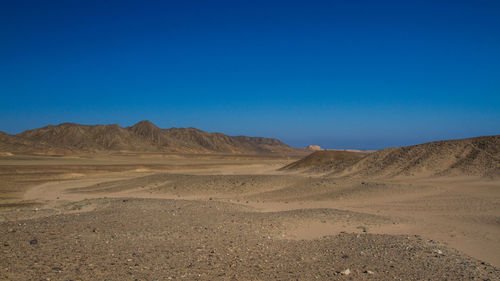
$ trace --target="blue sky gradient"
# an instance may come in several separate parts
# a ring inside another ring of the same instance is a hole
[[[131,125],[146,118],[161,127],[196,127],[203,130],[238,135],[275,137],[297,147],[316,143],[328,148],[356,148],[373,149],[412,144],[435,140],[500,134],[500,2],[495,0],[459,1],[82,1],[38,1],[2,0],[0,6],[0,131],[18,133],[24,130],[64,122]]]

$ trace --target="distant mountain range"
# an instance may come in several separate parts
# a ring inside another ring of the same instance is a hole
[[[142,121],[134,125],[125,128],[115,124],[111,125],[82,125],[70,123],[65,123],[58,125],[51,125],[38,129],[28,130],[16,135],[0,132],[0,152],[7,153],[58,154],[63,155],[75,153],[91,153],[121,151],[126,152],[168,152],[191,153],[228,153],[249,154],[296,153],[302,151],[291,147],[277,139],[257,137],[237,136],[230,136],[220,133],[210,133],[194,128],[181,128],[161,129],[149,121]]]

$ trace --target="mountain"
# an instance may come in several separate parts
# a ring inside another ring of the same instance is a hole
[[[332,171],[332,175],[358,176],[381,177],[408,176],[475,176],[500,177],[500,135],[495,136],[485,136],[473,138],[453,140],[439,141],[404,147],[389,148],[372,153],[346,168],[338,170]]]
[[[25,131],[15,136],[0,132],[0,151],[14,153],[32,153],[55,154],[88,153],[111,151],[154,152],[210,153],[264,154],[269,153],[295,153],[299,151],[275,139],[240,136],[230,136],[220,133],[209,133],[193,128],[181,128],[161,129],[149,121],[142,121],[132,126],[124,128],[118,125],[83,125],[71,123],[64,123],[56,126],[52,125],[37,129]]]

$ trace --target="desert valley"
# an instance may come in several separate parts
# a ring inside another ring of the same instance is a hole
[[[439,141],[410,146],[371,151],[296,149],[276,139],[230,136],[193,129],[161,129],[146,120],[133,126],[103,125],[89,126],[68,123],[31,130],[15,135],[0,133],[0,280],[500,280],[500,135],[466,139]]]

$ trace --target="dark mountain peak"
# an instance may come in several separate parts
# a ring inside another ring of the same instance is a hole
[[[148,120],[143,120],[130,127],[131,128],[142,128],[155,129],[159,129],[159,127],[158,127],[150,121]]]
[[[144,120],[139,122],[131,127],[126,128],[136,135],[148,141],[156,144],[160,143],[161,136],[162,134],[162,130],[151,122],[147,120]]]
[[[154,124],[148,120],[143,120],[130,127],[126,128],[140,135],[149,135],[154,133],[158,134],[157,133],[162,130]]]

